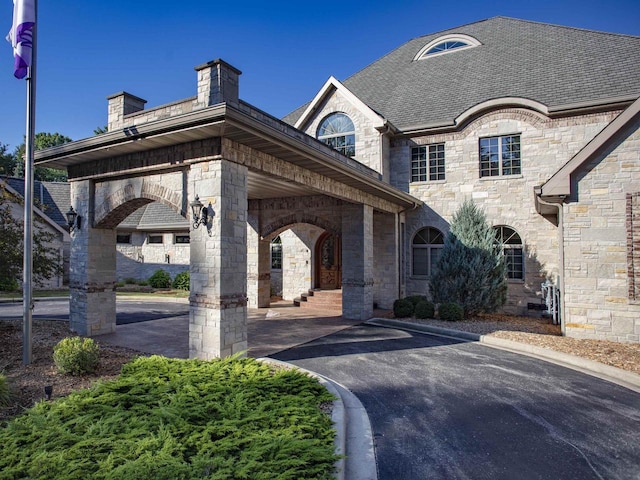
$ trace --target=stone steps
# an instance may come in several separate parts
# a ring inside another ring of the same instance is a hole
[[[302,308],[314,308],[342,312],[342,289],[332,290],[325,290],[313,289],[293,300],[295,305]]]

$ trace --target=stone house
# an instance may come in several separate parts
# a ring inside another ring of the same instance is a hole
[[[307,289],[342,290],[342,315],[367,319],[375,305],[389,309],[395,299],[410,294],[426,294],[429,276],[454,212],[468,198],[483,209],[505,248],[509,288],[505,312],[540,315],[544,283],[555,298],[563,332],[569,336],[638,342],[640,333],[640,246],[640,133],[640,38],[498,17],[412,39],[343,81],[330,77],[311,101],[280,120],[239,99],[240,71],[219,59],[197,67],[197,96],[147,110],[143,99],[122,91],[109,97],[108,133],[36,153],[38,164],[68,168],[73,200],[91,224],[75,236],[79,268],[73,274],[72,317],[84,318],[93,305],[114,302],[111,284],[127,270],[134,277],[142,255],[162,265],[189,261],[192,280],[190,330],[192,356],[225,355],[246,346],[246,306],[267,306],[274,289],[291,301]],[[115,328],[106,315],[94,325],[75,324],[76,329],[93,335]],[[153,201],[173,210],[172,218],[158,212]],[[148,245],[151,235],[162,236],[162,244]],[[83,265],[98,265],[99,279]],[[189,240],[189,255],[177,248]]]
[[[59,289],[65,285],[68,274],[68,255],[70,239],[67,225],[64,216],[59,208],[59,202],[68,205],[69,200],[68,191],[68,185],[55,182],[46,182],[34,181],[34,219],[33,226],[34,232],[44,231],[53,235],[49,246],[57,250],[60,263],[63,272],[39,283],[34,278],[33,289]],[[0,176],[0,192],[10,203],[12,215],[22,224],[24,217],[24,178]]]
[[[570,336],[638,342],[640,331],[640,308],[636,302],[638,291],[637,201],[640,182],[638,115],[640,89],[639,38],[498,17],[411,40],[342,82],[331,77],[311,102],[284,118],[296,127],[320,138],[328,122],[341,122],[333,139],[339,138],[360,161],[380,172],[387,182],[425,202],[423,206],[407,213],[403,227],[405,293],[427,293],[429,273],[438,255],[452,215],[465,199],[471,199],[483,209],[503,243],[508,267],[509,294],[505,312],[530,315],[541,301],[543,282],[559,289],[563,331]]]

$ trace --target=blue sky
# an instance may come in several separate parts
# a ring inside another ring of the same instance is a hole
[[[499,15],[576,27],[640,36],[640,0],[475,1],[459,0],[450,3],[430,0],[345,0],[338,2],[276,1],[226,1],[186,0],[170,2],[159,0],[57,0],[39,2],[38,62],[36,131],[58,132],[75,140],[92,136],[94,128],[106,125],[107,96],[123,90],[146,99],[148,108],[195,95],[197,77],[192,67],[220,57],[243,72],[240,81],[240,98],[280,118],[312,98],[331,74],[341,81],[412,38]],[[12,50],[8,43],[0,42],[0,142],[12,149],[22,142],[25,129],[25,82],[14,79]],[[0,29],[3,38],[12,25],[12,0],[0,0]]]

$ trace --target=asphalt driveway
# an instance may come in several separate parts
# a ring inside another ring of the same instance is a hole
[[[348,387],[362,402],[370,417],[375,438],[380,480],[444,479],[640,479],[640,394],[603,380],[543,361],[484,346],[435,336],[369,326],[357,326],[271,356],[327,376]]]

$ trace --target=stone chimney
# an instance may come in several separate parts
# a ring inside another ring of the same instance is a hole
[[[242,72],[220,59],[218,59],[195,67],[197,74],[198,84],[196,108],[203,108],[221,103],[233,103],[237,104],[239,100],[239,77]]]
[[[133,113],[143,110],[147,101],[126,92],[119,92],[108,97],[108,131],[113,131],[124,127],[124,116]]]

